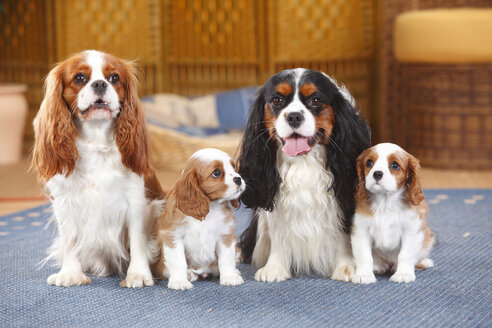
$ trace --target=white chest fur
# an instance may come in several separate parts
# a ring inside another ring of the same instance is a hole
[[[51,248],[51,256],[59,260],[63,257],[61,245],[69,243],[74,245],[73,250],[80,262],[83,270],[101,275],[108,274],[115,270],[121,274],[130,258],[124,242],[125,230],[129,219],[142,220],[147,211],[143,178],[130,171],[122,165],[121,156],[113,137],[113,130],[108,126],[84,124],[83,128],[79,127],[79,137],[77,141],[77,148],[80,156],[73,172],[67,177],[59,173],[49,180],[46,186],[52,199],[53,211],[58,222],[59,236]]]
[[[286,264],[297,274],[314,272],[319,275],[326,276],[330,275],[333,270],[335,262],[335,247],[341,236],[341,219],[342,215],[332,189],[333,177],[332,173],[325,169],[326,154],[323,146],[316,145],[309,154],[292,158],[287,156],[281,151],[278,156],[278,169],[282,180],[276,198],[275,207],[272,212],[261,211],[259,219],[259,234],[266,232],[272,244],[280,244],[284,253]],[[260,235],[258,244],[253,255],[253,262],[261,267],[266,261],[269,249],[262,244],[263,236]]]
[[[210,210],[204,221],[199,221],[192,217],[185,217],[186,223],[176,231],[176,237],[182,240],[189,267],[197,268],[210,265],[217,260],[217,255],[216,251],[218,243],[222,242],[223,236],[229,234],[234,223],[233,221],[227,221],[226,213],[223,211],[224,204],[217,201],[210,203]]]

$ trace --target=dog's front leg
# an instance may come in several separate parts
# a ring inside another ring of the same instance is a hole
[[[135,288],[145,286],[151,286],[155,284],[151,273],[147,254],[148,242],[148,238],[145,232],[144,225],[144,220],[146,217],[145,211],[133,211],[138,213],[131,213],[128,222],[128,230],[130,246],[130,263],[127,274],[126,279],[120,283],[121,287]]]
[[[58,273],[50,275],[47,280],[47,283],[51,285],[62,286],[66,287],[79,285],[83,285],[91,283],[91,279],[84,274],[82,270],[81,265],[75,254],[73,252],[72,243],[68,241],[64,241],[62,238],[63,248],[63,261],[61,270]]]
[[[290,269],[290,261],[286,257],[286,252],[284,249],[282,241],[275,237],[280,235],[278,232],[274,231],[274,227],[269,226],[269,230],[268,230],[270,242],[270,253],[266,264],[256,272],[255,277],[256,281],[269,282],[278,282],[286,280],[291,278]]]
[[[236,269],[235,252],[236,243],[234,241],[228,246],[221,241],[217,243],[217,247],[218,263],[220,278],[220,285],[226,285],[233,286],[242,284],[244,281],[240,274],[239,270]]]
[[[183,290],[186,289],[191,289],[193,286],[187,277],[187,265],[185,253],[184,248],[182,241],[176,238],[171,245],[166,245],[166,243],[163,244],[163,250],[164,262],[169,274],[168,283],[168,288],[171,289]]]

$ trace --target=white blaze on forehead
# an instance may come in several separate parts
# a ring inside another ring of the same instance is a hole
[[[218,149],[212,148],[206,148],[195,152],[191,157],[193,159],[197,159],[203,161],[209,162],[217,160],[221,160],[225,163],[229,163],[231,159],[231,157],[226,153]]]
[[[375,146],[375,148],[377,152],[380,156],[386,155],[386,158],[388,154],[389,155],[393,153],[402,152],[404,151],[401,147],[395,144],[391,143],[380,143]]]
[[[87,57],[87,64],[91,67],[91,71],[90,82],[97,80],[104,80],[103,67],[105,60],[104,55],[105,54],[95,50],[88,50],[86,51]]]

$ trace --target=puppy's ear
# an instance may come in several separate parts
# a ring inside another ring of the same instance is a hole
[[[409,195],[410,200],[413,205],[419,205],[423,201],[425,197],[422,190],[420,182],[420,170],[421,170],[419,162],[414,156],[408,154],[408,167],[407,171],[406,184]]]
[[[364,151],[357,159],[356,165],[358,178],[357,177],[356,187],[355,200],[358,201],[362,201],[367,199],[367,191],[365,185],[365,178],[364,169],[366,152]]]
[[[239,201],[238,199],[234,199],[230,201],[231,205],[236,209],[240,208],[239,207]]]
[[[33,122],[35,137],[35,141],[33,151],[33,166],[37,168],[39,180],[44,182],[48,180],[56,174],[64,174],[68,177],[74,169],[76,160],[79,156],[76,146],[77,130],[73,121],[71,110],[66,103],[63,97],[64,84],[63,77],[65,66],[65,62],[57,65],[48,75],[45,81],[45,96],[42,102],[39,110]]]
[[[176,184],[175,188],[176,192],[176,204],[178,209],[188,216],[194,217],[196,219],[201,221],[204,220],[209,211],[210,205],[210,201],[201,188],[197,171],[193,168],[183,174]]]
[[[125,89],[125,99],[120,99],[121,103],[120,113],[117,122],[117,127],[115,132],[117,145],[122,157],[122,161],[123,165],[139,175],[146,175],[151,174],[149,149],[148,138],[144,113],[138,95],[138,74],[136,66],[132,63],[118,59],[124,69],[124,73],[122,77],[122,82]]]

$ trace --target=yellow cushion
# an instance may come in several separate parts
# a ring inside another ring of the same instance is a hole
[[[440,9],[415,11],[403,13],[396,18],[394,29],[394,55],[400,62],[463,63],[492,62],[492,9],[462,9]]]

